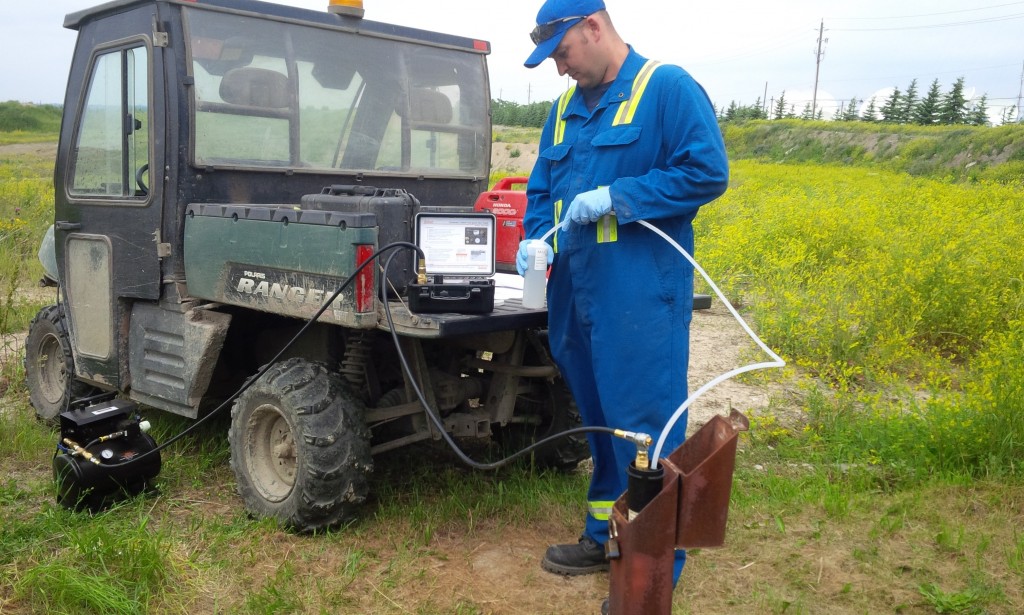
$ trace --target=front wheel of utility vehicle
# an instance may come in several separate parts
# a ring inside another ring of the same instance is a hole
[[[73,358],[70,340],[62,309],[57,305],[50,305],[41,309],[32,321],[25,342],[24,368],[30,402],[41,420],[52,422],[62,412],[66,411],[73,399],[85,397],[95,393],[95,389],[86,383],[75,380]]]
[[[273,517],[292,530],[310,532],[334,526],[351,517],[365,500],[368,492],[368,476],[373,467],[368,432],[364,419],[365,407],[343,384],[339,376],[319,363],[293,358],[276,364],[237,399],[233,407],[229,438],[231,462],[240,494],[248,511],[256,517]]]

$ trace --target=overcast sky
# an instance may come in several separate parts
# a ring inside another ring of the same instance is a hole
[[[683,0],[605,0],[611,15],[622,36],[645,56],[683,66],[701,82],[716,105],[752,104],[759,98],[776,99],[783,92],[799,113],[813,95],[820,24],[825,23],[817,96],[829,119],[838,104],[853,97],[865,101],[876,95],[879,107],[894,85],[902,90],[916,77],[922,95],[936,78],[943,93],[960,77],[964,77],[968,95],[987,95],[991,115],[998,117],[1002,107],[1017,104],[1024,67],[1024,1],[976,0],[812,0],[695,2]],[[541,0],[440,0],[365,0],[366,18],[488,40],[493,47],[489,61],[492,97],[523,103],[554,99],[567,85],[550,60],[530,71],[521,65],[533,47],[528,38]],[[62,28],[64,14],[98,4],[91,0],[4,1],[0,40],[0,99],[42,103],[61,103],[76,33]],[[328,0],[284,0],[283,4],[324,11]]]

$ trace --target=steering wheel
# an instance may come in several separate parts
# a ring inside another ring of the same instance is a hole
[[[148,172],[149,168],[149,163],[146,163],[139,167],[135,174],[135,179],[138,187],[143,195],[148,194],[148,188],[146,184],[144,179],[144,175]]]

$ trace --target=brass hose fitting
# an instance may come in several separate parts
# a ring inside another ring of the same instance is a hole
[[[640,470],[646,470],[650,468],[649,449],[653,442],[653,438],[648,434],[615,429],[614,435],[632,442],[637,446],[637,453],[635,461],[636,468]]]
[[[417,276],[417,283],[420,285],[425,285],[427,282],[427,275],[425,263],[425,259],[423,258],[418,259]]]

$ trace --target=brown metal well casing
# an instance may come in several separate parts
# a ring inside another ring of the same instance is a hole
[[[675,543],[677,548],[701,548],[716,547],[724,545],[728,510],[739,432],[749,429],[749,420],[741,413],[733,410],[730,417],[715,416],[662,462],[677,469],[681,482]]]
[[[609,613],[616,615],[642,614],[646,615],[671,614],[674,549],[717,547],[724,543],[728,508],[739,432],[748,429],[750,423],[744,415],[734,410],[728,419],[717,415],[668,456],[658,461],[665,471],[662,489],[631,522],[628,517],[628,507],[625,493],[615,502],[609,522],[611,550],[609,588]]]
[[[647,614],[670,613],[673,585],[673,568],[680,481],[677,469],[666,464],[662,490],[630,521],[626,495],[619,497],[613,506],[610,521],[610,543],[614,541],[618,549],[618,557],[610,558],[609,591],[609,613],[621,615],[639,613]]]

